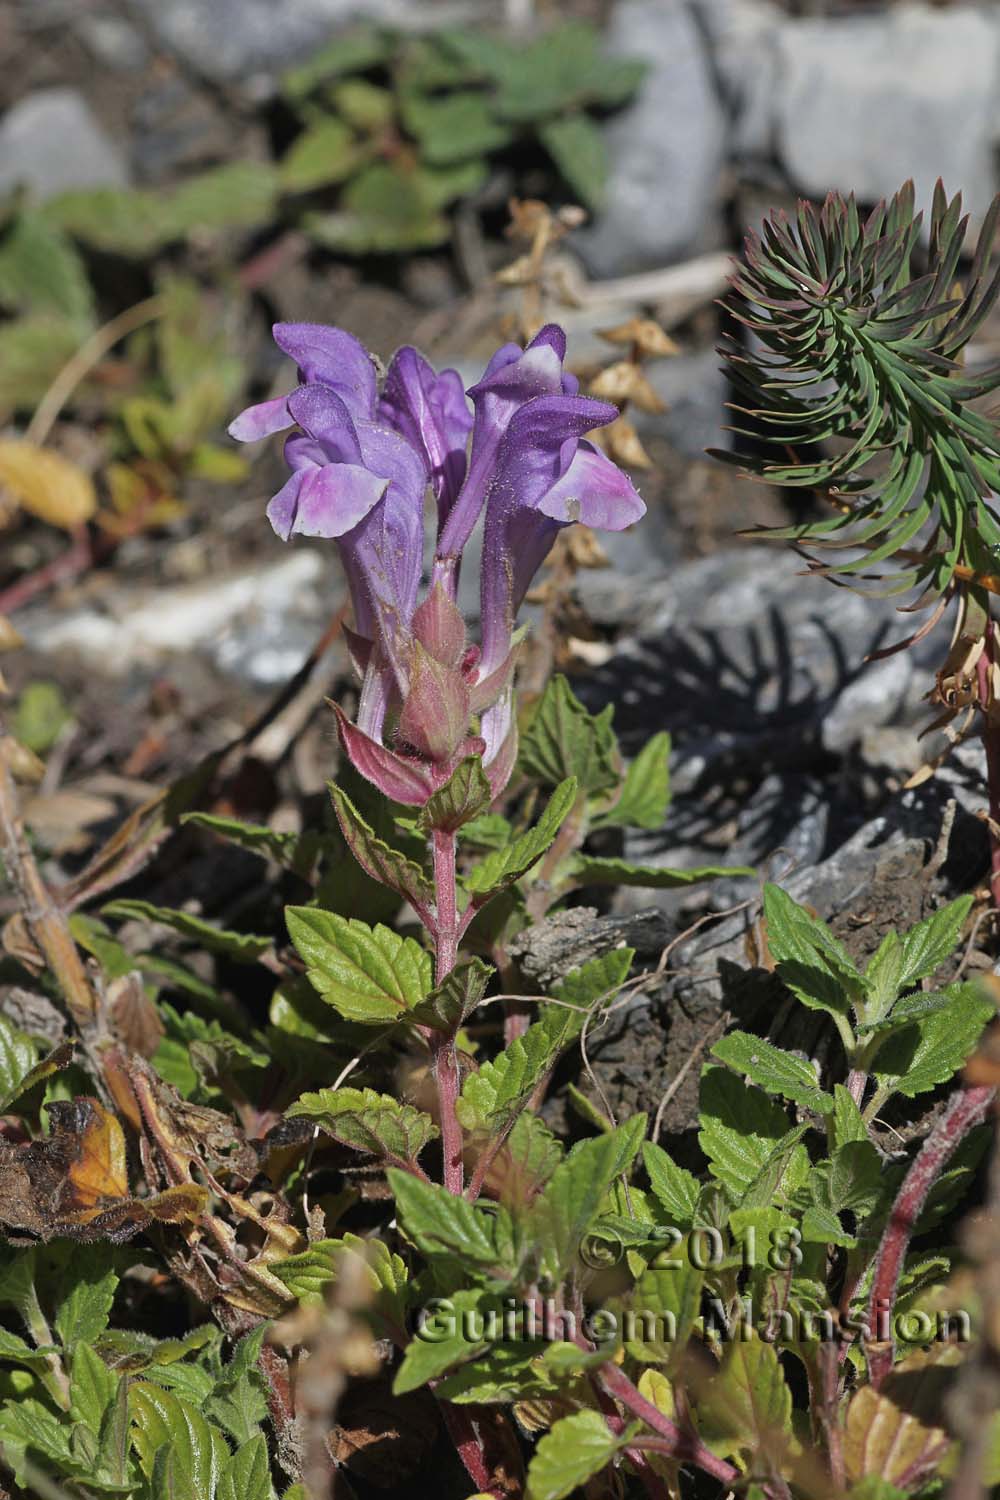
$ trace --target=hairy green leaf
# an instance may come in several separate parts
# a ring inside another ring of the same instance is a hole
[[[670,801],[669,759],[672,741],[668,733],[661,732],[651,737],[628,766],[617,800],[593,820],[595,826],[635,827],[655,831],[661,829],[665,821]]]
[[[337,818],[345,841],[366,874],[414,904],[416,909],[428,909],[433,903],[433,887],[420,867],[378,837],[361,815],[345,791],[334,783],[330,783],[329,788]]]
[[[782,980],[803,1004],[838,1015],[846,1015],[863,990],[863,980],[852,960],[825,925],[775,885],[767,884],[764,893],[764,905],[767,924],[767,944]]]
[[[142,919],[166,926],[211,952],[217,952],[240,962],[254,962],[272,946],[269,938],[220,929],[210,922],[187,912],[157,906],[147,901],[131,898],[120,898],[105,905],[102,909],[104,915],[126,919]]]
[[[339,1088],[304,1094],[287,1112],[289,1117],[305,1117],[313,1120],[328,1134],[345,1145],[374,1154],[381,1159],[399,1165],[414,1163],[428,1141],[437,1137],[439,1133],[430,1116],[418,1109],[370,1089]]]
[[[372,927],[358,919],[349,919],[312,907],[288,907],[285,917],[293,944],[306,963],[308,978],[319,994],[347,1020],[369,1024],[384,1024],[395,1020],[426,997],[432,985],[432,962],[430,954],[414,939],[401,936],[381,924]]]
[[[577,799],[577,781],[571,777],[557,786],[535,827],[519,837],[506,847],[492,852],[467,875],[464,882],[475,906],[481,905],[491,896],[511,885],[532,868],[551,846]]]
[[[441,984],[432,989],[425,999],[409,1009],[410,1023],[428,1026],[435,1030],[450,1034],[456,1031],[481,1002],[494,970],[480,959],[472,958],[456,965]]]
[[[988,1020],[996,1014],[996,1006],[975,983],[963,983],[949,987],[952,1002],[944,1009],[940,1009],[891,1033],[878,1049],[872,1066],[880,1088],[890,1093],[900,1093],[911,1098],[949,1080],[967,1060]]]
[[[683,1227],[688,1227],[693,1221],[700,1190],[697,1179],[689,1172],[675,1163],[665,1150],[655,1143],[647,1141],[642,1146],[643,1159],[653,1193],[671,1221]]]
[[[816,1072],[811,1063],[760,1038],[742,1031],[732,1031],[710,1049],[714,1056],[748,1078],[767,1092],[808,1107],[822,1114],[830,1113],[835,1108],[833,1096],[820,1089]]]
[[[617,788],[620,777],[620,755],[612,726],[613,706],[609,705],[596,716],[591,715],[573,693],[565,676],[556,673],[549,681],[533,713],[519,749],[519,765],[526,775],[548,787],[555,788],[568,779],[575,778],[580,791],[588,797],[596,797]]]
[[[702,1071],[700,1093],[699,1144],[708,1159],[711,1173],[738,1197],[748,1188],[768,1161],[788,1130],[788,1120],[784,1110],[760,1089],[746,1086],[726,1068],[709,1064]]]
[[[580,1246],[599,1210],[603,1199],[617,1176],[626,1171],[640,1148],[647,1118],[639,1115],[613,1131],[578,1143],[557,1167],[531,1210],[530,1222],[540,1254],[542,1273],[557,1281],[572,1268]]]
[[[529,1464],[526,1500],[564,1500],[607,1466],[628,1439],[612,1434],[602,1414],[592,1410],[582,1410],[560,1419],[541,1439]]]
[[[509,1218],[502,1208],[494,1214],[447,1191],[443,1186],[424,1182],[399,1169],[389,1167],[388,1174],[402,1228],[425,1255],[456,1255],[473,1264],[492,1267],[502,1263],[504,1256],[503,1239],[509,1239]]]
[[[481,756],[473,756],[462,760],[445,785],[432,795],[421,810],[418,820],[421,829],[455,832],[485,812],[493,798],[493,793],[483,768]]]

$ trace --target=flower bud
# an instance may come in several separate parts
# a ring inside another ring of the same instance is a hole
[[[418,752],[436,762],[447,761],[453,756],[466,735],[470,712],[470,693],[460,670],[445,665],[435,659],[418,641],[414,641],[410,663],[410,685],[399,719],[399,731],[404,740]]]
[[[458,668],[462,662],[466,647],[466,627],[461,614],[440,583],[434,584],[428,596],[415,610],[412,620],[412,633],[421,646],[439,663],[450,668]]]

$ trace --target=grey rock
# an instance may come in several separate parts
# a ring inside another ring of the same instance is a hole
[[[632,947],[640,961],[658,956],[670,935],[669,927],[660,911],[648,908],[623,918],[602,916],[592,907],[573,907],[553,914],[517,936],[508,946],[508,954],[518,965],[524,978],[542,990],[547,990],[564,978],[569,971],[616,948]]]
[[[607,44],[612,55],[644,58],[649,68],[635,99],[609,121],[606,132],[610,163],[607,202],[595,226],[579,236],[576,244],[593,274],[610,276],[662,265],[705,245],[716,211],[725,146],[725,114],[713,80],[709,54],[696,17],[684,0],[623,0],[613,11]]]
[[[158,39],[200,75],[224,82],[272,78],[283,67],[308,55],[311,49],[328,42],[337,30],[356,22],[407,24],[423,19],[429,24],[436,7],[420,6],[416,0],[282,0],[280,6],[272,0],[166,0],[128,0],[133,12],[152,28]]]
[[[99,62],[121,72],[142,67],[148,59],[148,50],[142,37],[129,21],[120,16],[104,13],[83,13],[76,18],[75,28],[84,43]]]
[[[742,754],[757,758],[765,746],[778,755],[796,752],[806,739],[842,754],[872,725],[917,722],[927,716],[922,696],[943,649],[940,634],[934,634],[901,656],[866,665],[865,656],[912,631],[891,600],[868,599],[803,575],[801,558],[774,545],[725,549],[681,567],[643,596],[647,606],[641,626],[623,645],[601,679],[602,688],[620,704],[619,717],[625,733],[667,728],[678,736],[682,755],[701,759],[701,765]]]
[[[716,75],[729,116],[730,149],[737,160],[765,158],[771,154],[774,140],[774,102],[779,76],[777,33],[786,16],[771,0],[697,0],[697,12],[702,26],[710,39]]]
[[[827,923],[850,911],[861,916],[870,911],[873,886],[893,881],[908,883],[911,889],[940,837],[950,788],[936,781],[898,795],[882,814],[864,824],[826,860],[800,868],[779,882],[797,902],[808,905]],[[680,973],[674,992],[679,1002],[700,1011],[712,1012],[731,998],[730,989],[746,982],[735,973],[746,968],[745,938],[750,919],[744,911],[709,930],[701,931],[677,950],[674,962]],[[949,894],[958,894],[986,867],[987,837],[983,824],[961,808],[951,830],[945,871],[950,875]]]
[[[677,451],[689,457],[703,458],[706,448],[729,448],[732,444],[732,436],[723,429],[728,420],[726,403],[730,395],[728,380],[716,350],[708,349],[657,361],[646,367],[650,383],[668,409],[662,413],[630,412],[640,434],[665,437]]]
[[[920,203],[929,203],[935,180],[941,176],[950,192],[962,190],[966,207],[979,216],[989,207],[996,181],[993,157],[1000,78],[1000,28],[984,8],[965,5],[898,4],[872,14],[788,21],[774,34],[779,71],[774,103],[777,152],[794,186],[815,197],[832,190],[854,191],[863,203],[889,195],[912,176]]]
[[[69,189],[95,187],[127,187],[129,179],[127,164],[116,143],[107,135],[81,94],[68,86],[36,90],[10,109],[0,122],[0,194],[23,184],[42,200]]]
[[[831,751],[842,753],[858,743],[873,726],[886,724],[893,716],[909,716],[909,710],[916,705],[928,685],[927,674],[919,672],[912,656],[906,651],[870,664],[846,686],[824,718],[821,730],[823,746]]]

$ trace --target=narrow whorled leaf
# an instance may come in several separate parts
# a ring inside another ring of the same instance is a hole
[[[312,907],[290,907],[285,910],[288,929],[295,947],[307,964],[307,975],[318,993],[346,1019],[367,1024],[384,1024],[395,1020],[426,998],[432,984],[432,959],[415,939],[401,936],[381,924],[371,927],[359,919],[350,919]]]
[[[373,879],[386,886],[404,899],[411,901],[417,910],[430,908],[434,898],[433,887],[422,869],[403,854],[378,837],[365,821],[343,789],[331,783],[329,788],[337,818],[345,841],[364,871]]]
[[[532,868],[551,846],[577,798],[577,781],[571,777],[557,786],[536,826],[504,848],[492,852],[467,875],[464,882],[475,906],[482,905],[489,897],[511,885]]]
[[[834,1110],[834,1097],[820,1088],[817,1074],[811,1063],[760,1038],[742,1031],[732,1031],[711,1048],[714,1056],[748,1078],[767,1092],[826,1114]]]
[[[399,1165],[414,1163],[430,1139],[436,1138],[439,1132],[430,1116],[418,1109],[370,1089],[339,1088],[304,1094],[287,1112],[289,1117],[306,1117],[318,1124],[323,1131],[342,1143],[355,1149],[372,1153],[380,1159]]]

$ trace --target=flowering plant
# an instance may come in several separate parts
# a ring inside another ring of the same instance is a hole
[[[231,435],[246,442],[295,426],[284,447],[292,475],[267,508],[273,527],[286,540],[297,534],[337,540],[356,618],[349,642],[363,682],[356,725],[338,713],[342,744],[355,767],[387,795],[404,804],[424,806],[466,757],[479,757],[494,797],[507,785],[517,749],[512,697],[517,610],[560,530],[574,521],[620,531],[640,518],[646,509],[628,477],[584,435],[616,418],[614,406],[578,394],[577,380],[563,370],[565,335],[554,324],[543,328],[525,349],[507,343],[492,357],[481,381],[469,391],[475,412],[470,411],[455,370],[437,371],[411,346],[396,352],[379,392],[374,362],[358,341],[341,330],[306,324],[278,324],[274,340],[298,364],[300,385],[290,394],[247,409],[231,426]],[[470,645],[455,601],[462,556],[482,516],[481,644]],[[428,485],[436,501],[436,541],[429,591],[417,604],[424,554],[424,505]],[[471,733],[471,716],[479,716],[478,733]]]

